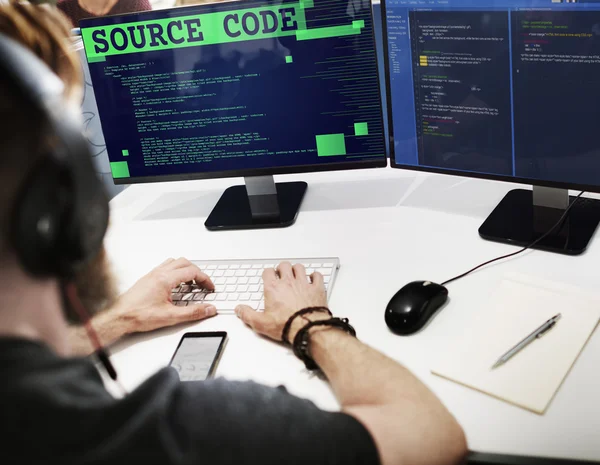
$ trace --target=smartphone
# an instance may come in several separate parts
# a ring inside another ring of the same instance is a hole
[[[184,334],[180,341],[170,362],[170,366],[174,368],[178,373],[181,381],[203,381],[213,376],[222,355],[227,339],[227,332],[190,332]]]

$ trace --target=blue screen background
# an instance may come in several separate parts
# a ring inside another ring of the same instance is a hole
[[[389,66],[386,75],[390,82],[391,131],[395,163],[402,166],[485,175],[503,176],[579,185],[600,186],[600,0],[579,1],[570,3],[547,0],[385,0],[385,13]]]

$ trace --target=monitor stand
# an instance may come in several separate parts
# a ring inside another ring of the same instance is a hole
[[[206,228],[210,231],[273,228],[279,228],[291,226],[295,222],[307,188],[307,182],[299,182],[275,183],[272,175],[259,177],[244,177],[245,185],[235,186],[229,188],[224,192],[205,223]]]
[[[567,190],[534,186],[533,191],[520,189],[510,191],[498,205],[479,229],[479,234],[484,239],[521,246],[527,246],[543,235],[556,224],[574,197],[569,197]],[[570,211],[566,220],[549,236],[537,244],[533,248],[569,255],[578,255],[584,252],[600,221],[600,200],[585,198],[580,198]]]

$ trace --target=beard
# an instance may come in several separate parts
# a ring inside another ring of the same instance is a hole
[[[117,293],[116,288],[104,245],[97,256],[85,265],[76,275],[74,281],[77,292],[82,304],[90,318],[99,312],[113,305],[117,297]],[[66,298],[64,305],[66,319],[72,324],[82,324],[81,320],[77,313],[73,310]]]

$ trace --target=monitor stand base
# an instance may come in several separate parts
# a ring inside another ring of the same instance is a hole
[[[568,197],[568,190],[545,188],[534,186],[533,191],[520,189],[510,191],[498,205],[479,229],[480,236],[485,239],[524,247],[530,244],[547,232],[556,224],[574,197]],[[568,255],[579,255],[585,251],[600,221],[600,200],[585,198],[580,198],[570,211],[567,219],[546,238],[533,248]]]
[[[245,185],[235,186],[229,188],[225,191],[208,218],[205,223],[207,230],[215,231],[275,228],[281,228],[290,226],[295,223],[302,202],[307,188],[307,182],[292,182],[275,184],[272,176],[245,178]]]

